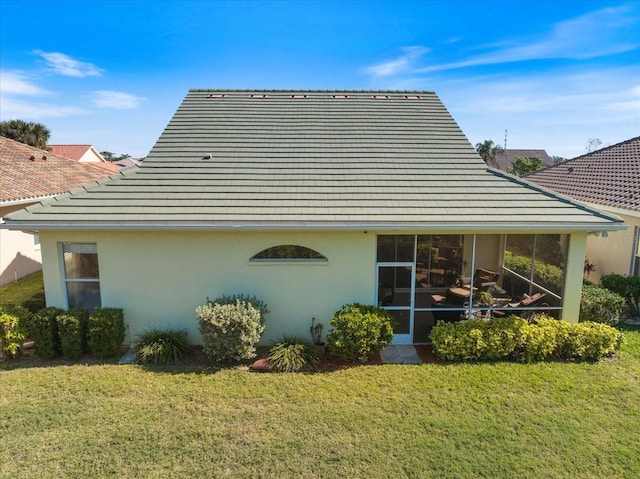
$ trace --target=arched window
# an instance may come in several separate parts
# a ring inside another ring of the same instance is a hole
[[[297,245],[280,245],[268,248],[254,255],[250,260],[252,262],[326,262],[328,261],[326,257],[313,249]]]

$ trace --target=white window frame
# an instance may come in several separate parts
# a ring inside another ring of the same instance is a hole
[[[100,275],[98,265],[98,278],[67,278],[67,271],[64,257],[65,253],[87,253],[98,254],[97,243],[85,242],[63,242],[59,244],[59,252],[61,268],[61,272],[64,285],[65,301],[66,307],[70,308],[69,301],[68,283],[94,283],[98,285],[98,290],[101,300]]]

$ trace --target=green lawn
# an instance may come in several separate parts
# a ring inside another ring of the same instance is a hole
[[[524,364],[446,364],[363,366],[339,371],[310,374],[259,374],[236,369],[209,370],[151,369],[138,366],[13,363],[0,370],[0,477],[40,478],[131,477],[278,477],[394,478],[411,477],[562,478],[640,477],[640,332],[637,327],[625,327],[629,340],[618,358],[595,364],[550,363]]]

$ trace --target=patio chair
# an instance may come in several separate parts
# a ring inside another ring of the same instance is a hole
[[[493,316],[506,316],[515,315],[523,318],[524,319],[531,320],[535,314],[540,313],[540,310],[521,309],[524,308],[529,308],[533,307],[544,308],[544,307],[549,308],[549,304],[541,300],[547,295],[539,292],[530,296],[526,296],[518,302],[512,303],[508,303],[507,306],[508,310],[501,310],[493,311]]]
[[[480,268],[475,271],[474,278],[474,287],[478,288],[479,291],[484,291],[490,287],[496,285],[498,280],[501,274],[494,271]]]

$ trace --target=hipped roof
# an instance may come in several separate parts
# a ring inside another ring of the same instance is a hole
[[[488,169],[434,92],[370,91],[196,90],[191,89],[140,168],[8,217],[8,222],[23,228],[42,229],[288,229],[446,230],[453,231],[486,230],[507,231],[616,229],[619,219],[580,205],[497,170]]]
[[[636,214],[640,213],[640,137],[636,137],[575,158],[538,171],[526,176],[528,180],[535,183],[578,200],[600,205],[604,208],[610,208]]]
[[[82,163],[0,136],[0,205],[7,204],[34,202],[44,197],[59,195],[87,184],[106,178],[111,173],[91,164]]]

